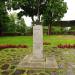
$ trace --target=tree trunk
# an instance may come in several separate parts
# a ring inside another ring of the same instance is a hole
[[[32,24],[34,27],[34,16],[30,17],[32,18]]]
[[[48,29],[48,35],[52,34],[51,33],[51,24],[49,24]]]

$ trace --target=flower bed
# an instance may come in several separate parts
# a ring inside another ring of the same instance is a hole
[[[9,48],[28,48],[28,46],[26,45],[12,45],[8,44],[10,45],[0,45],[0,49]]]
[[[61,48],[75,48],[75,44],[65,44],[63,45],[61,44],[56,47]]]

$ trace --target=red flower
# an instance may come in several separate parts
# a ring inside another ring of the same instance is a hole
[[[0,45],[0,49],[9,48],[28,48],[28,46],[26,45]]]

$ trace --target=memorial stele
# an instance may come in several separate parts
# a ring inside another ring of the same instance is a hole
[[[43,51],[43,29],[42,25],[38,25],[38,24],[34,26],[33,27],[33,49],[32,54],[28,55],[25,56],[23,60],[19,63],[18,68],[35,68],[33,69],[38,68],[40,69],[41,68],[57,68],[57,64],[55,60],[54,61],[53,57],[45,57]]]

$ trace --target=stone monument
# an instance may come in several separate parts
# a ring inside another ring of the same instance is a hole
[[[38,69],[43,68],[57,68],[57,64],[55,60],[54,61],[54,57],[44,57],[43,52],[43,29],[41,25],[37,25],[33,26],[33,51],[31,55],[29,55],[25,56],[23,60],[19,63],[18,68],[34,68],[35,69],[36,68],[40,68]]]
[[[42,59],[43,57],[43,30],[41,25],[37,25],[33,27],[33,57],[35,57],[37,59]]]

